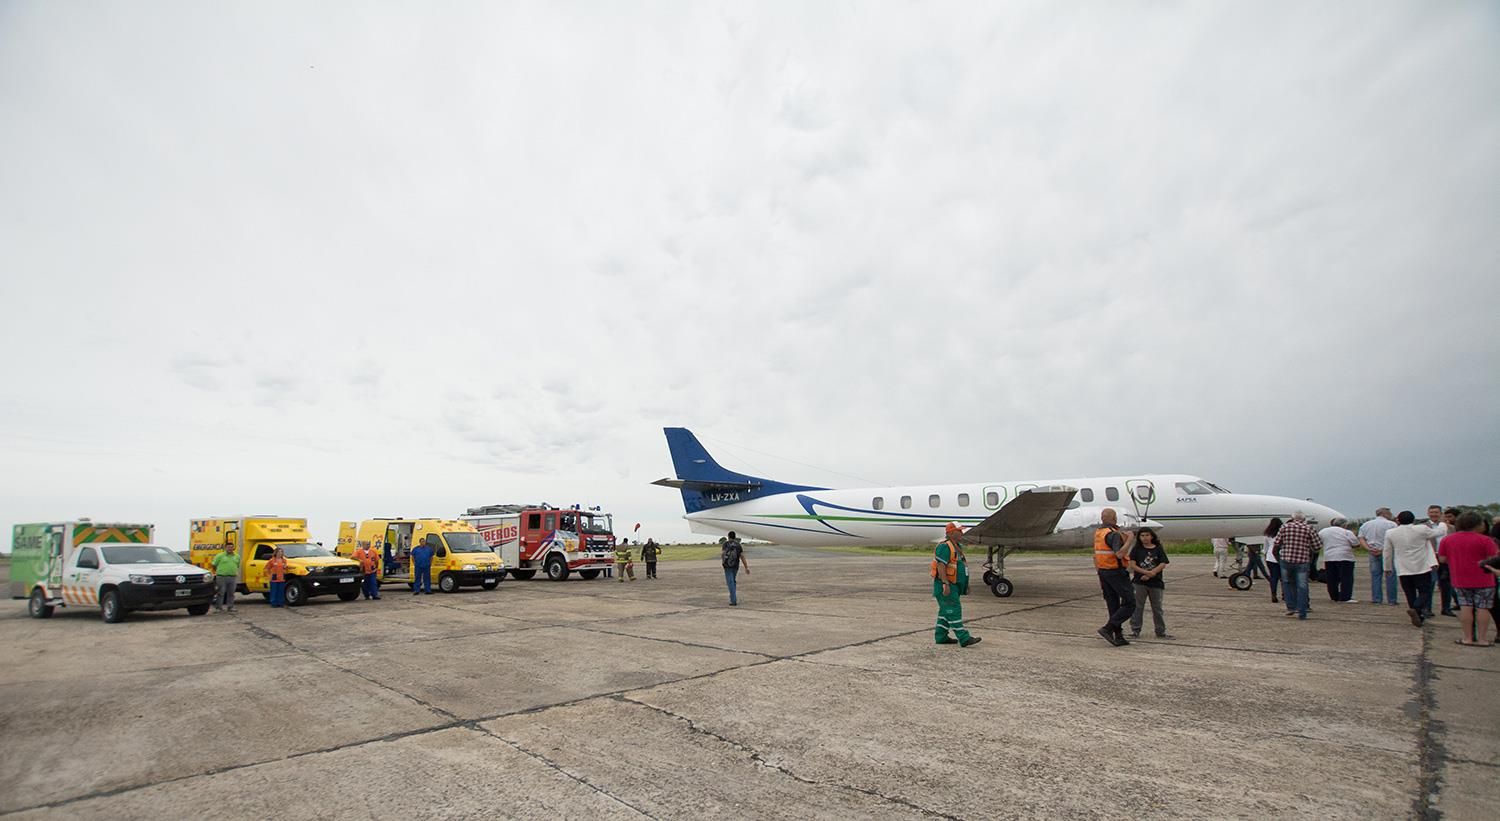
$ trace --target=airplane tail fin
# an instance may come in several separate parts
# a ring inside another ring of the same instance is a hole
[[[677,479],[660,479],[652,484],[680,489],[682,495],[685,511],[691,513],[746,501],[763,496],[793,491],[825,489],[810,486],[794,485],[731,471],[723,467],[712,457],[693,433],[687,428],[664,428]]]

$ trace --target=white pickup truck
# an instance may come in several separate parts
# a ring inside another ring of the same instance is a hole
[[[60,583],[55,589],[34,589],[30,598],[31,615],[42,618],[50,617],[54,606],[97,606],[104,621],[114,623],[121,621],[128,612],[135,610],[162,610],[186,608],[190,615],[206,615],[211,605],[214,584],[205,571],[182,560],[178,554],[165,547],[149,544],[98,543],[81,545],[71,551],[63,564]]]

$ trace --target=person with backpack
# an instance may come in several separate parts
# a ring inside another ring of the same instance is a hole
[[[930,575],[933,581],[933,595],[939,605],[934,633],[935,644],[957,644],[961,647],[968,647],[981,641],[980,637],[972,636],[967,630],[963,622],[960,596],[968,592],[968,576],[964,554],[960,546],[963,528],[955,522],[949,522],[945,528],[945,540],[936,545],[931,564]]]
[[[737,606],[737,573],[742,566],[748,576],[750,571],[747,559],[744,554],[743,546],[734,531],[730,531],[725,539],[721,543],[721,564],[723,568],[731,606]]]

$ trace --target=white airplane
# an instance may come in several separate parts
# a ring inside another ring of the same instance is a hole
[[[965,543],[986,545],[989,555],[983,580],[996,596],[1007,597],[1015,590],[1004,569],[1005,557],[1017,549],[1057,550],[1090,547],[1104,507],[1115,508],[1122,527],[1151,527],[1165,539],[1259,538],[1271,517],[1289,520],[1300,509],[1314,525],[1343,517],[1339,512],[1310,500],[1234,493],[1196,476],[1165,474],[855,489],[835,489],[791,484],[734,472],[720,466],[687,428],[664,428],[676,475],[652,483],[680,490],[691,531],[715,536],[728,532],[787,545],[808,546],[935,543],[943,539],[945,523],[954,521],[966,526]],[[1235,585],[1248,590],[1251,581],[1246,577]]]

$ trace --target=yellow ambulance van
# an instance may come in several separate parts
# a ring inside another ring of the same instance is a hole
[[[268,516],[193,519],[190,525],[190,563],[211,570],[211,560],[230,543],[236,544],[241,563],[238,590],[242,593],[269,593],[269,580],[265,567],[275,547],[281,547],[287,560],[286,585],[286,605],[300,606],[313,596],[336,595],[341,601],[352,601],[360,596],[360,569],[357,562],[338,556],[311,540],[306,519]]]
[[[412,584],[413,574],[410,553],[415,544],[424,543],[433,548],[432,578],[443,593],[453,593],[463,586],[479,586],[486,590],[494,590],[503,578],[504,568],[501,558],[491,550],[474,526],[462,521],[432,518],[407,519],[377,518],[356,523],[347,521],[341,523],[336,551],[339,556],[350,557],[358,547],[372,547],[381,557],[380,581],[384,584]]]

